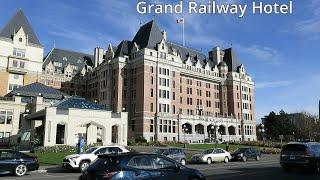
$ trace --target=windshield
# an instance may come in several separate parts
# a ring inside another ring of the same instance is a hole
[[[158,149],[154,152],[157,154],[162,154],[166,151],[163,149]]]
[[[213,152],[213,149],[210,149],[203,151],[203,154],[209,154]]]
[[[238,149],[236,152],[235,150],[235,154],[242,153],[246,150],[248,149],[242,148]]]
[[[282,151],[285,152],[289,151],[300,152],[305,152],[307,151],[307,147],[305,145],[299,144],[289,144],[284,146]]]
[[[84,153],[89,154],[91,153],[97,149],[96,147],[91,147],[93,148],[90,148]]]

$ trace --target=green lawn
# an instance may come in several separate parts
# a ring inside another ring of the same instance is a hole
[[[37,156],[40,164],[41,166],[52,165],[60,165],[65,156],[72,154],[73,153],[60,152],[56,152],[58,153],[34,153],[36,154],[30,153],[30,155],[35,156]]]
[[[217,147],[218,148],[226,149],[226,144],[216,144],[218,145],[212,144],[187,144],[186,147],[187,149],[204,150]],[[251,146],[239,145],[229,145],[229,152],[233,152],[240,148],[245,147],[249,147]],[[169,146],[177,147],[182,148],[183,148],[183,144],[170,144]]]

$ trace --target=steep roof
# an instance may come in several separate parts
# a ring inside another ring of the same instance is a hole
[[[34,44],[38,45],[42,46],[41,45],[33,29],[28,20],[24,14],[22,10],[19,10],[8,22],[0,32],[0,36],[3,37],[7,38],[12,39],[13,35],[22,27],[25,32],[28,36],[28,42]]]
[[[167,42],[167,44],[169,47],[169,52],[172,53],[172,48],[173,48],[178,51],[179,54],[180,52],[181,58],[182,60],[186,60],[188,56],[192,56],[193,58],[197,57],[197,60],[204,61],[206,59],[206,55],[197,50],[186,47],[184,47],[180,45],[170,42]]]
[[[61,70],[62,73],[63,71],[63,70],[68,64],[73,65],[78,67],[78,70],[76,71],[81,71],[86,65],[89,66],[93,66],[93,56],[91,55],[79,52],[77,52],[69,50],[61,49],[57,48],[53,48],[44,59],[43,68],[45,68],[48,63],[53,62],[59,62],[63,65],[61,67],[55,66],[55,68]]]
[[[228,66],[229,72],[233,72],[232,71],[236,72],[238,69],[238,68],[241,64],[239,60],[236,55],[235,51],[231,48],[230,48],[223,50],[225,53],[223,60]]]
[[[160,30],[154,20],[153,20],[149,22],[140,27],[140,28],[132,41],[133,44],[135,42],[139,47],[141,49],[145,48],[154,49],[159,42],[163,39],[163,36]]]
[[[130,55],[130,51],[132,46],[131,45],[132,43],[131,42],[127,40],[123,40],[115,49],[116,50],[115,53],[115,57],[121,57],[119,56],[123,57],[124,55],[128,55],[126,56]]]
[[[55,99],[62,99],[68,95],[60,91],[37,82],[34,83],[30,84],[16,89],[10,92],[7,96],[18,95],[20,96],[33,97],[39,96],[40,93],[44,98]]]
[[[95,103],[89,101],[83,98],[77,97],[70,97],[54,105],[56,107],[60,109],[68,109],[70,108],[85,109],[101,110],[105,109],[102,105]]]

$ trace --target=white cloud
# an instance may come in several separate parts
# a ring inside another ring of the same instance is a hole
[[[309,0],[311,1],[307,3],[309,4],[306,8],[307,13],[308,11],[311,12],[312,16],[307,19],[302,20],[298,21],[294,24],[295,30],[296,31],[301,34],[303,35],[307,35],[306,37],[310,39],[319,39],[320,37],[320,1],[318,0]],[[290,30],[286,30],[289,32],[290,32]]]
[[[281,81],[277,81],[267,82],[256,83],[255,87],[258,89],[261,88],[276,88],[289,86],[294,84],[296,82],[294,81],[285,80]]]

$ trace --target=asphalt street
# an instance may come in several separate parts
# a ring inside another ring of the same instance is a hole
[[[320,175],[317,175],[307,172],[295,170],[291,172],[284,172],[281,168],[279,164],[279,155],[264,155],[260,161],[253,160],[246,162],[239,162],[219,163],[215,163],[210,165],[204,164],[190,164],[186,166],[194,168],[199,170],[205,174],[207,179],[222,180],[234,180],[232,179],[240,180],[244,179],[249,180],[308,180],[320,180]],[[0,176],[0,180],[11,180],[15,179],[20,180],[30,180],[34,179],[39,180],[73,180],[78,179],[80,173],[75,173],[66,171],[56,167],[47,168],[47,173],[32,173],[26,176],[17,178],[13,176],[6,176],[4,175]]]

